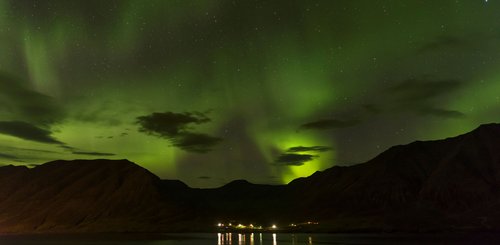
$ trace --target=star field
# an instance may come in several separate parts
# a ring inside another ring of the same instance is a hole
[[[30,166],[57,159],[86,159],[97,158],[130,159],[163,178],[179,179],[195,187],[219,186],[235,179],[245,179],[257,183],[281,184],[336,165],[348,165],[368,160],[392,145],[447,137],[466,132],[483,123],[500,122],[500,74],[497,67],[500,63],[499,1],[398,1],[394,0],[326,1],[194,1],[174,0],[70,1],[0,0],[0,153],[0,163]]]

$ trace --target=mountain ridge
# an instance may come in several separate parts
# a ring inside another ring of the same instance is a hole
[[[293,222],[298,223],[314,220],[320,222],[312,231],[334,232],[377,231],[407,231],[500,230],[500,184],[500,124],[482,125],[470,132],[441,140],[419,141],[392,147],[367,162],[351,166],[336,166],[293,181],[286,185],[269,185],[253,184],[245,180],[236,180],[218,188],[204,189],[192,188],[178,180],[162,180],[147,170],[127,160],[93,160],[53,161],[32,168],[11,166],[0,167],[0,233],[59,233],[212,231],[217,221],[226,220],[254,223],[280,222],[284,224]]]

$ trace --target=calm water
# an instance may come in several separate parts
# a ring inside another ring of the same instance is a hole
[[[103,236],[99,237],[79,236],[0,236],[0,245],[47,244],[63,244],[72,245],[79,244],[102,245],[118,244],[127,245],[137,245],[141,244],[148,245],[247,245],[295,245],[304,244],[308,245],[331,244],[409,244],[500,244],[500,234],[487,233],[469,234],[446,234],[432,235],[434,234],[418,235],[370,234],[284,234],[258,233],[248,234],[226,233],[190,233],[186,234],[160,234],[153,236]]]

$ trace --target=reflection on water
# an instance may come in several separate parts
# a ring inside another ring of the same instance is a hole
[[[305,245],[338,244],[343,245],[347,244],[352,245],[413,245],[430,244],[434,245],[453,244],[465,245],[500,244],[500,234],[496,233],[463,233],[441,234],[312,234],[298,233],[294,234],[286,233],[190,233],[173,234],[167,234],[127,235],[94,236],[82,235],[78,236],[48,235],[18,236],[0,235],[0,245],[36,245],[40,244],[47,245],[131,245],[212,245],[216,244],[223,245]]]
[[[245,234],[237,233],[217,233],[218,241],[218,245],[262,245],[267,244],[271,245],[286,244],[290,244],[290,241],[292,245],[299,244],[305,244],[312,245],[313,241],[312,236],[298,237],[294,234],[281,234],[279,238],[283,239],[287,238],[286,240],[278,240],[278,235],[275,233],[270,234],[254,233]],[[258,239],[254,238],[258,235]],[[290,235],[290,239],[286,237]]]
[[[217,233],[218,245],[291,245],[336,244],[365,245],[375,244],[404,245],[409,245],[432,244],[436,245],[449,244],[460,244],[464,245],[473,244],[500,244],[500,234],[494,233],[472,233],[438,234],[316,234],[298,233],[296,234],[286,233]]]

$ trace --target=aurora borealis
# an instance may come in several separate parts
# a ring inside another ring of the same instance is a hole
[[[69,1],[0,0],[0,160],[1,164],[32,165],[58,159],[125,158],[137,163],[163,178],[179,179],[194,187],[219,186],[235,179],[245,179],[257,183],[285,183],[335,165],[347,165],[365,161],[393,145],[448,137],[469,131],[481,124],[500,121],[500,6],[499,1],[463,0],[423,1],[419,0],[299,1],[128,0],[116,1],[85,0]]]

